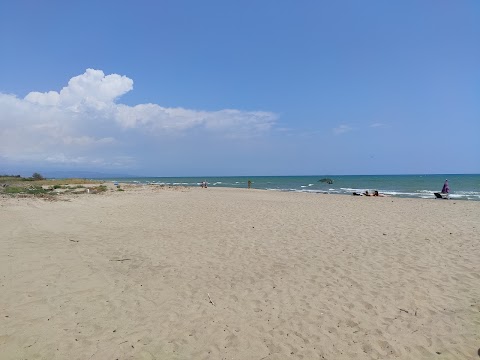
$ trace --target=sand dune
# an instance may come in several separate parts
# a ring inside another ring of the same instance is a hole
[[[65,201],[0,198],[0,359],[299,359],[475,359],[480,345],[480,202],[355,197],[317,194],[285,193],[255,190],[180,188],[176,190],[144,186],[98,195],[71,196]]]

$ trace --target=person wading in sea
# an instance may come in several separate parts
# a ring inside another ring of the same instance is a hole
[[[441,193],[442,194],[446,194],[447,198],[449,197],[450,187],[449,189],[448,179],[446,179],[442,188]]]

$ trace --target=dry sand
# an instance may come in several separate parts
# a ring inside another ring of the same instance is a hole
[[[476,359],[480,346],[480,202],[353,197],[336,195],[287,193],[252,190],[181,188],[177,190],[147,186],[99,195],[85,194],[54,202],[37,199],[0,198],[0,359],[269,359]]]

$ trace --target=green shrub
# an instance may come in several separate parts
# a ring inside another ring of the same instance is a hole
[[[30,194],[43,194],[47,192],[47,191],[40,186],[35,186],[27,189],[27,193]]]
[[[10,187],[6,187],[4,191],[8,194],[13,194],[24,193],[26,189],[22,187],[8,186]]]
[[[33,186],[28,188],[22,187],[10,186],[5,188],[4,192],[7,194],[43,194],[48,193],[48,190],[43,189],[41,186]]]
[[[107,186],[103,185],[102,185],[95,187],[91,188],[91,192],[93,193],[106,192],[108,190]]]

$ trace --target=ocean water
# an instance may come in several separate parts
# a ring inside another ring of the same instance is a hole
[[[434,199],[434,192],[439,192],[442,188],[445,179],[449,179],[450,193],[450,198],[458,200],[475,200],[480,201],[480,174],[470,174],[450,175],[360,175],[336,176],[332,175],[324,176],[272,176],[208,177],[139,177],[107,179],[102,180],[141,184],[175,185],[186,186],[199,186],[202,181],[206,180],[211,187],[247,188],[248,180],[252,181],[252,188],[276,191],[287,191],[317,193],[346,194],[351,196],[353,192],[373,191],[377,190],[381,193],[395,197]],[[332,184],[321,182],[321,178],[329,178],[333,180]]]

